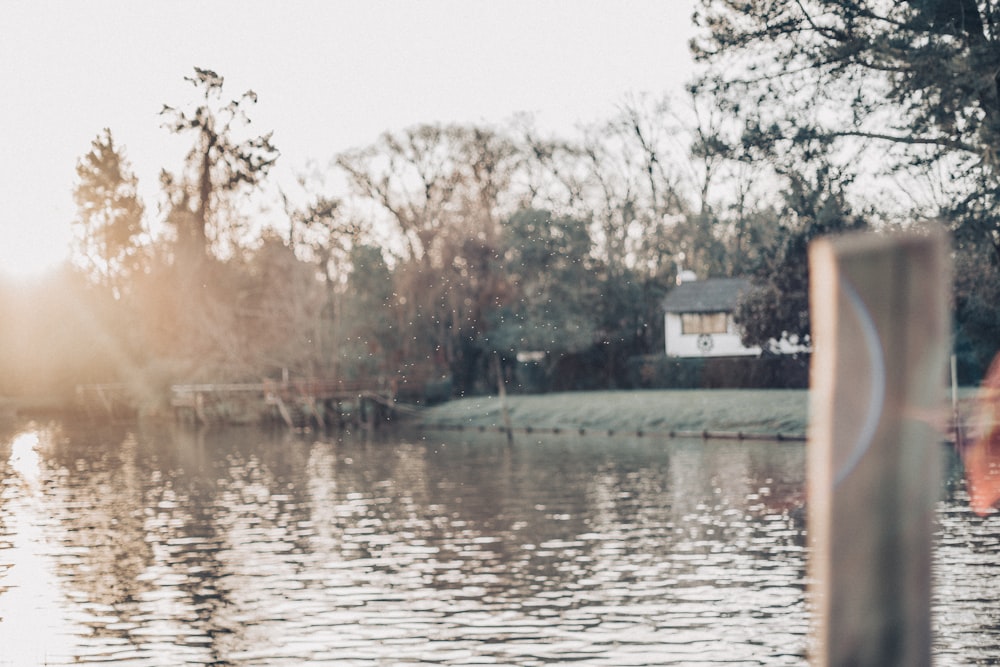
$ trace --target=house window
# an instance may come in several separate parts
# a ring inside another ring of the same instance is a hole
[[[687,335],[710,334],[722,334],[727,333],[728,318],[728,314],[724,312],[717,312],[715,313],[686,313],[681,315],[682,334]]]

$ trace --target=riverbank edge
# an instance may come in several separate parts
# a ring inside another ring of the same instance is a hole
[[[733,389],[708,389],[686,390],[668,389],[664,390],[628,390],[508,395],[504,400],[495,395],[458,398],[430,406],[401,403],[388,421],[400,426],[428,430],[484,431],[524,433],[566,433],[679,437],[714,437],[732,439],[804,440],[808,430],[808,390],[786,389],[755,390]],[[52,400],[26,400],[0,396],[0,422],[19,418],[94,418],[74,406]],[[959,395],[962,418],[970,417],[976,393],[975,388],[962,388]],[[174,421],[177,417],[168,411],[139,412],[131,417],[148,421]]]
[[[658,435],[666,437],[714,437],[732,439],[805,440],[808,423],[808,390],[638,390],[575,392],[531,395],[466,397],[425,408],[414,419],[422,429],[495,431],[504,432],[509,428],[516,433],[566,433],[624,435]]]

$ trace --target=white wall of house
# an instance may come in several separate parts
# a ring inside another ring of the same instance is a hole
[[[727,313],[696,314],[703,317],[701,324],[708,325],[699,327],[697,321],[685,320],[688,314],[672,313],[665,313],[666,355],[670,357],[715,357],[738,356],[758,356],[762,350],[758,347],[745,347],[741,342],[731,314]],[[695,333],[687,333],[684,324],[688,324],[687,330],[693,329]]]

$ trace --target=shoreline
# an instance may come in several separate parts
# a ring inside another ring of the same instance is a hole
[[[808,423],[808,390],[737,390],[722,389],[718,390],[623,390],[507,396],[503,402],[499,396],[459,398],[440,405],[424,408],[415,421],[424,429],[455,430],[506,431],[503,408],[505,402],[512,432],[526,433],[541,432],[622,435],[659,435],[669,437],[714,437],[732,439],[804,440]]]

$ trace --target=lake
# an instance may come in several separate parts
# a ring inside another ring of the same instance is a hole
[[[801,443],[705,441],[642,437],[518,436],[511,446],[499,435],[448,432],[300,433],[254,428],[200,429],[171,425],[105,426],[63,424],[26,424],[0,433],[0,665],[550,665],[806,665],[808,625],[805,597],[805,446]],[[935,654],[938,665],[1000,664],[1000,525],[996,516],[979,518],[969,512],[959,465],[946,447],[947,463],[936,549]]]

